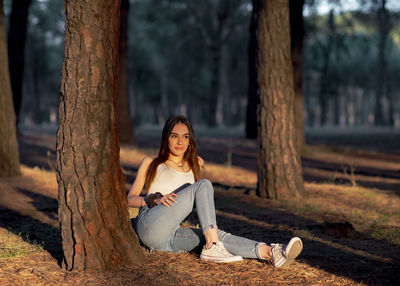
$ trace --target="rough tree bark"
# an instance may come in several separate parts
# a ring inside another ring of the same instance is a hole
[[[119,141],[117,127],[117,120],[116,100],[118,92],[118,49],[120,1],[106,0],[89,1],[65,0],[66,33],[61,92],[61,99],[59,111],[60,124],[57,136],[57,177],[59,193],[59,217],[64,255],[63,267],[69,270],[100,270],[124,267],[140,263],[145,257],[129,221],[124,179],[119,163]]]
[[[7,52],[4,18],[3,7],[3,0],[0,0],[0,79],[0,177],[10,177],[20,175],[19,153],[16,132],[16,119],[13,106],[12,96],[9,72]]]
[[[300,154],[303,149],[305,144],[304,127],[304,119],[302,85],[302,57],[304,30],[303,16],[303,12],[304,0],[289,1],[290,17],[291,52],[292,58],[294,81],[295,100],[294,107],[294,113],[296,133],[296,143],[297,149]]]
[[[278,199],[301,197],[304,190],[301,164],[295,143],[296,129],[294,123],[294,109],[293,105],[295,99],[293,77],[293,69],[291,59],[290,34],[289,27],[289,7],[288,0],[265,0],[260,9],[257,37],[259,46],[258,59],[258,76],[260,99],[260,107],[258,111],[258,123],[259,127],[258,138],[258,194],[263,197]]]
[[[17,120],[17,127],[19,122],[22,99],[22,92],[24,69],[25,58],[24,54],[26,37],[27,30],[28,12],[31,0],[14,0],[12,3],[12,7],[10,17],[10,24],[8,36],[8,47],[9,67],[11,82],[11,86],[13,94],[14,108]]]
[[[129,82],[129,64],[128,41],[128,20],[129,4],[129,0],[121,0],[120,26],[119,49],[119,62],[120,66],[119,81],[119,94],[117,99],[118,113],[118,118],[120,138],[120,143],[128,145],[135,145],[135,141],[134,130],[130,109]]]

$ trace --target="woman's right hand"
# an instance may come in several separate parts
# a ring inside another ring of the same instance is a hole
[[[176,201],[175,198],[179,196],[175,193],[171,193],[169,194],[163,196],[163,197],[156,199],[157,206],[158,205],[162,204],[167,207],[173,206],[172,205],[177,202]]]

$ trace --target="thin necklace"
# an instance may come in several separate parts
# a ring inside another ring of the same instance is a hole
[[[181,162],[176,162],[171,159],[169,159],[167,160],[173,162],[176,166],[182,169],[183,169],[184,163],[183,158]]]

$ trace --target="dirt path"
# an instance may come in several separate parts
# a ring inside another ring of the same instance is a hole
[[[256,175],[254,171],[255,146],[253,141],[238,139],[232,145],[232,159],[234,167],[221,166],[228,146],[221,138],[200,138],[200,146],[203,158],[211,160],[210,169],[213,173],[216,189],[215,197],[219,227],[229,232],[256,240],[271,242],[285,242],[294,234],[303,238],[304,250],[299,259],[288,268],[276,269],[255,259],[229,265],[200,262],[197,252],[189,254],[147,253],[148,264],[113,273],[86,273],[66,272],[59,267],[62,251],[59,235],[57,213],[57,186],[54,172],[50,172],[54,167],[54,136],[46,135],[39,137],[26,133],[20,140],[21,160],[24,164],[22,178],[0,179],[0,233],[12,231],[30,244],[36,241],[43,245],[43,250],[36,250],[22,257],[0,258],[0,285],[146,285],[202,285],[213,284],[236,285],[291,285],[295,284],[328,285],[396,285],[400,280],[399,267],[396,262],[400,256],[400,246],[385,240],[378,240],[357,230],[355,236],[333,236],[324,234],[324,225],[322,217],[311,212],[303,215],[284,204],[261,199],[245,193],[254,193]],[[330,149],[323,152],[310,152],[306,155],[304,164],[306,181],[325,181],[348,184],[354,180],[367,186],[375,185],[385,192],[395,193],[400,190],[400,164],[396,156],[387,158],[376,153],[348,151],[340,156]],[[137,163],[122,159],[128,185],[134,179]],[[193,225],[199,224],[195,216],[191,215],[186,223]],[[310,184],[306,184],[310,196],[317,196]],[[328,190],[321,197],[329,194]]]

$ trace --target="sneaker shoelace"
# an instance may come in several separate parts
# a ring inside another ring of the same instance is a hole
[[[278,244],[271,243],[272,251],[272,255],[271,260],[275,260],[280,259],[281,256],[283,255],[282,244],[276,243]]]
[[[224,256],[231,256],[231,254],[227,251],[223,245],[224,244],[218,243],[213,243],[212,248],[214,248],[215,251]]]

